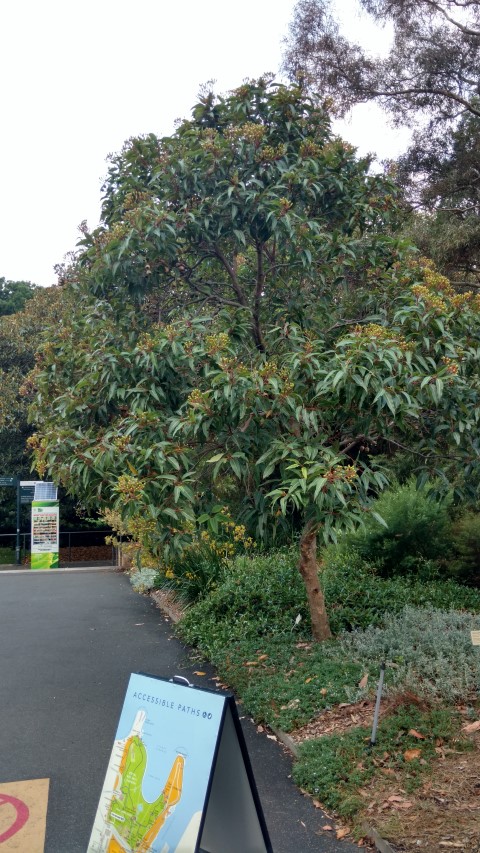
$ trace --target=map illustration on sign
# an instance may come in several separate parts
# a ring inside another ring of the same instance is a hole
[[[206,799],[211,769],[225,702],[223,697],[208,691],[192,690],[182,685],[134,673],[130,678],[87,853],[195,853]]]

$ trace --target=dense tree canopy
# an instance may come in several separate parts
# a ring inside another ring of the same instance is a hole
[[[299,87],[272,86],[267,79],[241,87],[227,98],[216,98],[209,92],[194,109],[192,120],[183,122],[173,136],[160,140],[153,135],[128,141],[120,154],[112,159],[105,187],[102,227],[92,234],[86,233],[80,265],[94,295],[110,299],[118,293],[143,301],[148,294],[151,309],[162,319],[181,315],[184,310],[240,308],[250,326],[256,347],[264,350],[263,327],[287,307],[300,317],[316,298],[336,287],[355,287],[366,283],[366,270],[379,262],[393,262],[395,250],[385,236],[385,226],[394,216],[394,188],[388,181],[368,175],[368,161],[356,159],[353,148],[332,135],[327,112],[302,96]]]
[[[7,281],[4,277],[0,277],[0,316],[13,314],[23,309],[26,301],[32,298],[37,288],[37,286],[25,281]]]
[[[316,536],[334,537],[337,530],[358,525],[374,494],[387,482],[379,458],[400,451],[412,454],[419,476],[432,476],[456,483],[478,460],[477,300],[472,295],[456,296],[445,278],[385,232],[396,213],[390,180],[367,175],[367,163],[358,161],[349,147],[331,135],[325,112],[303,99],[298,88],[270,87],[263,81],[246,85],[224,100],[207,95],[171,138],[131,140],[113,162],[105,189],[104,222],[98,232],[84,234],[84,249],[66,277],[74,302],[69,328],[53,329],[32,379],[39,391],[32,413],[39,430],[31,440],[40,474],[48,473],[92,506],[115,506],[153,552],[168,554],[185,546],[204,523],[215,529],[226,505],[260,539],[268,540],[287,523],[301,532],[300,569],[306,585],[315,638],[330,635],[316,565]]]

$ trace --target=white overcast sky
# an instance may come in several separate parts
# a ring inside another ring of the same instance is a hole
[[[267,71],[277,72],[281,60],[282,38],[286,35],[295,0],[245,0],[240,4],[218,0],[81,0],[5,0],[0,5],[0,55],[2,131],[0,137],[0,276],[47,285],[55,282],[53,267],[78,242],[78,224],[86,218],[91,228],[98,223],[101,181],[106,172],[107,153],[117,151],[129,136],[151,132],[163,135],[173,132],[175,119],[188,116],[201,84],[214,79],[219,92],[235,87],[246,77],[256,77]],[[350,123],[342,124],[341,133],[359,148],[359,152],[375,151],[379,157],[396,156],[406,145],[406,136],[388,126],[374,107],[361,107]],[[337,0],[349,35],[363,40],[376,50],[388,35],[376,32],[355,12],[355,0]]]

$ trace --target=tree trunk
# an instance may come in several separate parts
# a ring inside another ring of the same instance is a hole
[[[319,584],[317,556],[317,524],[312,521],[308,521],[303,531],[300,541],[300,556],[298,567],[306,588],[311,620],[313,637],[318,643],[332,637],[326,610],[324,596]]]

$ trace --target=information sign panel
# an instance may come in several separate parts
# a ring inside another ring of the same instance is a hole
[[[20,486],[20,499],[22,504],[32,503],[34,499],[35,490],[35,486]]]
[[[59,501],[33,501],[32,506],[31,569],[45,569],[58,568],[59,562]]]
[[[270,844],[233,696],[141,674],[131,674],[87,852],[89,853],[217,853],[273,853]]]

